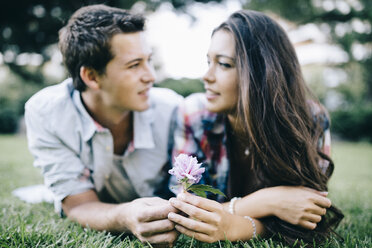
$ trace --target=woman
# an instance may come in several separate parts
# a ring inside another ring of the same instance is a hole
[[[178,231],[205,242],[214,242],[218,240],[247,240],[257,235],[265,236],[279,234],[291,245],[299,238],[312,245],[314,237],[318,243],[329,236],[331,226],[339,222],[344,215],[335,208],[330,206],[330,201],[326,198],[327,182],[333,171],[334,166],[330,157],[330,138],[328,117],[324,108],[313,98],[304,82],[299,63],[293,47],[283,29],[273,20],[259,12],[242,10],[234,13],[227,20],[214,30],[207,57],[209,68],[204,78],[206,94],[195,94],[187,98],[179,109],[174,140],[173,158],[181,152],[196,156],[207,167],[201,182],[218,188],[227,195],[227,199],[220,198],[206,199],[186,193],[170,200],[171,204],[189,217],[172,213],[167,217],[174,222]],[[224,204],[218,203],[226,200],[230,201]],[[175,184],[175,177],[170,180]]]

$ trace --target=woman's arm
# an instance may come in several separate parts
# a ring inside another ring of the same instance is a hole
[[[271,216],[275,216],[282,220],[294,225],[298,225],[307,229],[314,229],[321,218],[326,213],[326,209],[331,206],[331,202],[327,197],[327,192],[320,192],[306,187],[298,186],[278,186],[276,187],[264,188],[244,197],[234,203],[235,214],[243,216],[247,215],[256,218],[261,218]],[[224,203],[223,206],[227,212],[230,203]]]
[[[234,241],[251,239],[255,233],[262,236],[264,233],[264,227],[259,220],[252,219],[255,225],[248,219],[242,216],[231,214],[219,203],[215,201],[200,197],[187,193],[181,193],[175,198],[171,198],[170,201],[171,205],[187,215],[187,217],[180,214],[172,213],[168,214],[168,218],[175,223],[175,227],[179,232],[203,242],[212,243],[221,240],[226,240]]]

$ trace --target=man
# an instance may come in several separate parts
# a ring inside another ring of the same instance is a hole
[[[169,89],[151,88],[155,79],[151,59],[151,52],[144,38],[144,17],[137,15],[132,15],[123,10],[102,5],[93,5],[79,9],[60,32],[59,46],[71,78],[58,85],[49,87],[37,93],[27,102],[25,114],[29,147],[35,159],[34,165],[42,169],[46,185],[54,192],[56,209],[63,212],[67,217],[93,229],[117,232],[131,232],[143,242],[149,242],[153,244],[173,243],[177,236],[172,223],[166,218],[169,212],[175,211],[168,201],[155,196],[160,187],[168,188],[163,183],[166,177],[167,148],[170,117],[181,97]],[[160,190],[160,194],[167,194]]]

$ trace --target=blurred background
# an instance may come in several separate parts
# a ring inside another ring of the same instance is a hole
[[[305,78],[309,86],[330,112],[332,120],[332,132],[338,137],[350,140],[372,142],[372,6],[371,0],[235,0],[174,0],[170,1],[156,0],[133,1],[129,0],[86,1],[80,0],[20,0],[16,1],[3,1],[0,10],[0,134],[25,133],[23,121],[24,104],[30,96],[43,87],[58,83],[68,76],[62,64],[62,59],[57,47],[58,31],[66,22],[74,11],[84,5],[99,3],[122,8],[145,14],[148,20],[147,25],[148,40],[153,47],[158,86],[171,88],[185,96],[193,92],[204,90],[200,79],[207,68],[206,55],[212,30],[233,12],[242,8],[263,11],[278,21],[288,33],[297,51]]]

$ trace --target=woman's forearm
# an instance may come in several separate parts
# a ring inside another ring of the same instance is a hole
[[[253,218],[261,218],[273,215],[274,214],[273,207],[273,199],[272,194],[270,198],[270,191],[266,189],[261,189],[244,197],[239,200],[235,201],[233,208],[234,208],[234,213],[241,216],[250,216]],[[230,202],[222,204],[227,212],[229,208]]]

